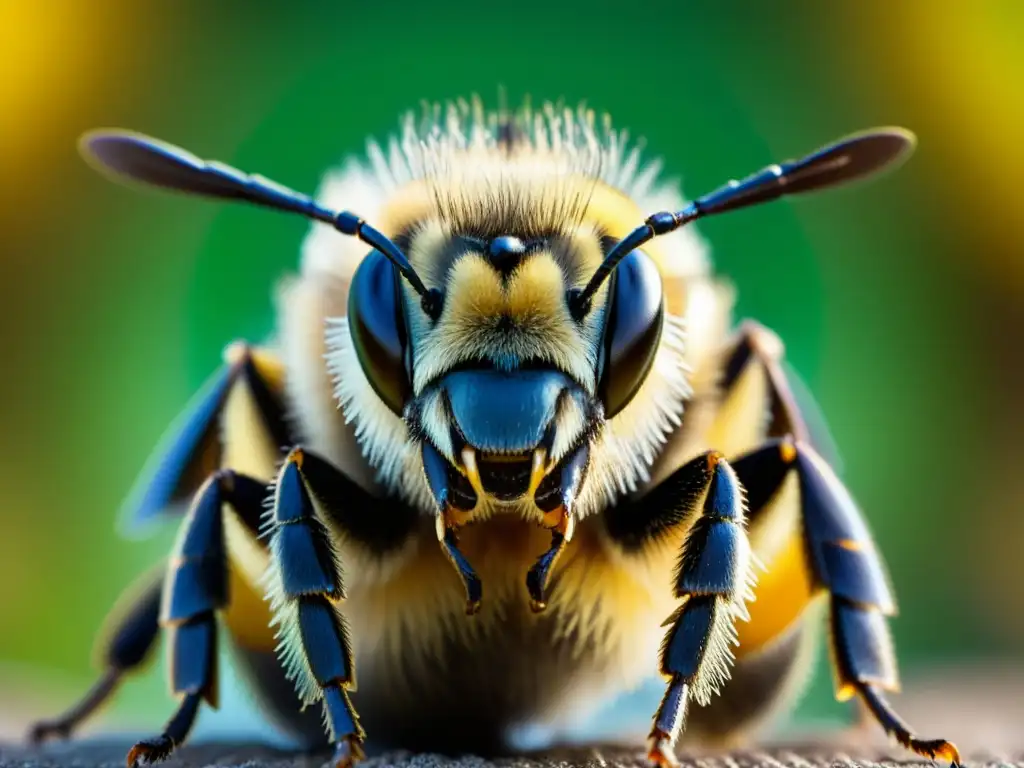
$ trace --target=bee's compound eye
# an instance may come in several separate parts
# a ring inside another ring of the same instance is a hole
[[[373,251],[360,264],[353,278],[348,299],[348,323],[354,345],[362,370],[376,393],[394,413],[401,415],[411,390],[405,359],[406,329],[399,293],[397,269],[381,252]]]
[[[653,364],[659,343],[663,324],[664,306],[663,286],[658,268],[651,258],[641,251],[633,251],[617,266],[608,298],[601,360],[599,367],[598,391],[605,408],[605,418],[609,419],[625,408],[643,384]]]

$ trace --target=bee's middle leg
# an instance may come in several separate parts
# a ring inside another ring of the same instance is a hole
[[[325,725],[331,742],[336,745],[335,766],[348,766],[363,758],[364,731],[348,694],[355,686],[355,670],[349,632],[339,604],[345,599],[342,562],[331,535],[332,528],[368,551],[380,555],[400,547],[412,531],[417,519],[415,510],[393,501],[371,498],[329,462],[301,448],[291,449],[278,475],[273,506],[269,595],[282,642],[280,655],[289,677],[294,681],[304,705],[322,702]]]
[[[735,620],[746,617],[745,602],[752,598],[753,577],[751,552],[745,528],[743,492],[734,470],[718,452],[709,452],[691,460],[638,502],[624,504],[606,514],[607,529],[625,550],[638,552],[679,527],[689,525],[674,577],[674,594],[684,602],[665,623],[669,628],[660,650],[660,672],[670,681],[654,720],[649,740],[649,760],[662,765],[675,764],[673,745],[683,729],[689,700],[707,703],[729,676],[734,657],[730,646],[736,643]],[[702,504],[698,518],[692,518],[698,504]]]

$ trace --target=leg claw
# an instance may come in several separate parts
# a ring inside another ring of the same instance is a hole
[[[648,739],[648,748],[647,759],[650,764],[664,768],[675,768],[679,763],[674,753],[669,735],[659,729],[655,729],[650,735]]]
[[[162,761],[168,757],[175,748],[174,742],[168,736],[161,736],[140,742],[131,748],[126,759],[127,768],[137,768],[141,765],[151,765]]]
[[[60,740],[65,740],[69,738],[71,733],[71,724],[60,721],[41,721],[32,725],[29,730],[27,735],[27,739],[32,745],[37,745],[49,739]]]
[[[942,739],[928,740],[911,739],[907,747],[912,751],[931,760],[948,760],[952,766],[958,767],[962,765],[959,752],[955,745]]]
[[[361,741],[355,737],[346,737],[337,744],[332,762],[333,768],[351,768],[357,763],[365,758],[365,753],[363,749]]]

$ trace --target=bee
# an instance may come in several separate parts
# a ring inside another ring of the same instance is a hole
[[[160,446],[127,504],[134,522],[173,518],[181,528],[173,552],[156,577],[145,578],[102,642],[104,674],[84,699],[61,717],[35,725],[31,737],[67,736],[147,659],[158,635],[165,635],[171,691],[179,703],[160,734],[131,747],[128,766],[162,760],[186,740],[201,706],[218,707],[218,654],[228,644],[268,718],[309,748],[332,744],[340,768],[362,760],[367,733],[382,747],[490,755],[506,750],[511,727],[535,720],[558,724],[660,672],[667,684],[646,745],[649,762],[671,766],[679,734],[711,744],[736,744],[799,697],[821,608],[826,609],[837,699],[857,699],[883,729],[911,752],[960,764],[952,742],[919,738],[884,698],[900,684],[888,620],[897,610],[887,571],[859,508],[833,469],[787,374],[781,339],[756,321],[734,322],[732,287],[715,272],[693,221],[865,177],[906,158],[917,140],[906,129],[884,128],[854,134],[795,161],[779,163],[688,202],[628,138],[581,106],[487,110],[475,100],[440,106],[406,118],[398,134],[327,177],[315,198],[142,135],[118,130],[88,133],[80,144],[88,160],[115,178],[220,200],[242,201],[312,219],[298,270],[277,287],[277,334],[267,343],[237,342]]]

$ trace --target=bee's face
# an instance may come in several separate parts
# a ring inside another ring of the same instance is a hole
[[[582,451],[604,423],[605,409],[597,390],[606,291],[589,314],[579,322],[571,316],[566,292],[585,281],[601,262],[604,254],[599,234],[586,226],[570,232],[479,235],[454,233],[440,223],[430,223],[410,236],[407,249],[412,264],[430,285],[442,287],[445,299],[442,314],[434,321],[417,311],[417,301],[406,301],[413,372],[412,395],[404,414],[413,431],[447,460],[450,487],[470,500],[472,494],[507,503],[535,493],[539,505],[558,489],[560,472]]]
[[[350,296],[348,321],[361,367],[373,389],[394,415],[400,416],[419,447],[434,496],[466,512],[525,501],[527,510],[551,511],[582,490],[593,442],[642,385],[658,348],[664,315],[661,277],[652,260],[639,251],[593,294],[585,312],[574,311],[571,293],[585,286],[618,240],[601,221],[590,217],[594,179],[575,180],[571,175],[530,175],[511,180],[485,176],[479,183],[445,187],[436,182],[427,201],[396,234],[396,241],[424,285],[439,296],[439,311],[426,312],[421,295],[384,260],[371,256],[359,267]]]
[[[454,508],[469,517],[484,516],[503,507],[529,515],[574,505],[581,515],[602,499],[633,490],[643,480],[661,440],[678,421],[689,387],[682,365],[681,319],[667,312],[663,281],[664,251],[618,248],[610,268],[610,252],[645,218],[628,189],[659,193],[644,206],[682,207],[682,201],[652,185],[652,172],[640,173],[633,160],[617,159],[618,144],[601,144],[586,115],[562,124],[552,116],[551,142],[530,131],[508,144],[481,118],[464,115],[466,132],[452,125],[438,140],[409,127],[403,156],[391,156],[381,174],[387,181],[373,220],[393,241],[394,253],[359,256],[349,293],[347,314],[328,336],[328,362],[339,403],[380,480],[424,509]],[[692,268],[692,257],[677,261]]]

